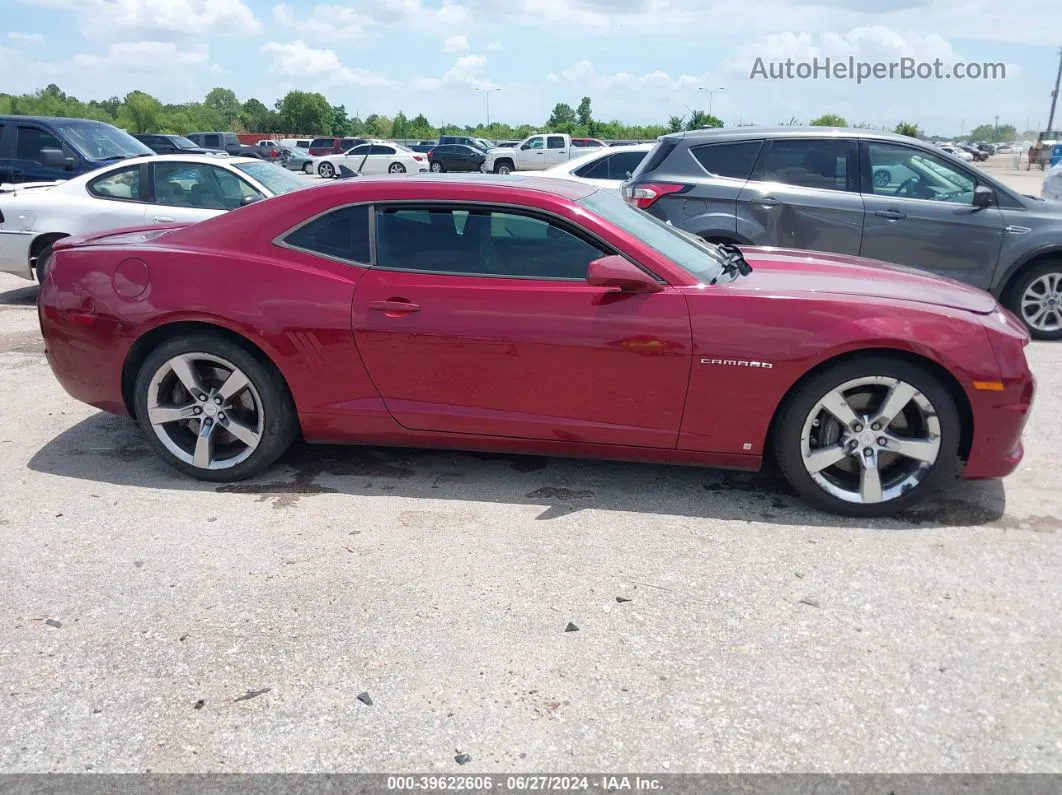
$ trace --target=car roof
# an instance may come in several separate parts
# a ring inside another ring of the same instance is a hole
[[[614,154],[628,152],[650,152],[656,144],[633,144],[608,147],[597,147],[589,148],[586,152],[545,170],[546,172],[563,173],[568,173],[596,159],[601,159]]]
[[[397,181],[394,177],[362,177],[352,181],[359,186],[378,184],[393,187],[398,184],[408,188],[409,198],[419,198],[422,194],[429,199],[432,189],[444,185],[459,187],[505,188],[518,191],[546,193],[573,201],[581,199],[597,191],[596,187],[572,181],[536,176],[478,174],[445,174],[419,174],[406,176]],[[344,189],[345,185],[351,184],[351,180],[337,180],[331,185],[319,186],[318,191],[334,190],[338,192]]]
[[[661,140],[683,141],[691,145],[695,144],[759,138],[827,138],[838,137],[889,140],[909,143],[916,139],[890,132],[860,128],[783,126],[781,127],[754,127],[702,129],[668,134],[661,137]]]

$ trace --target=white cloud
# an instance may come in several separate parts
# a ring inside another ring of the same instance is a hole
[[[467,38],[462,35],[454,35],[447,37],[443,43],[443,48],[444,52],[453,53],[466,53],[471,49]]]
[[[501,43],[496,41],[492,41],[487,45],[486,50],[500,50],[503,48]]]
[[[319,5],[314,7],[307,18],[299,18],[291,6],[282,4],[273,7],[274,19],[282,25],[314,39],[347,41],[364,37],[365,32],[354,9],[335,5]]]
[[[681,75],[674,77],[665,72],[658,70],[639,75],[623,72],[605,75],[598,75],[590,61],[584,60],[572,65],[558,74],[549,74],[546,79],[554,83],[569,83],[589,89],[603,90],[616,89],[633,90],[650,89],[654,90],[688,88],[696,89],[710,80],[709,75]]]
[[[401,28],[442,37],[465,38],[454,31],[469,28],[472,20],[468,7],[446,0],[437,7],[427,6],[423,0],[365,0],[355,7],[332,4],[320,4],[313,7],[306,17],[300,18],[292,6],[284,4],[274,6],[273,15],[278,22],[310,38],[324,40],[344,40],[391,28]]]
[[[410,80],[409,87],[416,91],[430,91],[442,88],[449,88],[458,87],[468,89],[482,88],[489,89],[498,88],[497,84],[482,76],[488,60],[483,56],[474,54],[468,54],[459,57],[451,68],[438,78],[415,77]]]
[[[134,70],[140,72],[166,72],[175,67],[198,67],[208,65],[210,58],[209,47],[205,44],[199,44],[190,49],[183,49],[171,42],[140,41],[142,42],[123,42],[110,45],[106,55],[82,54],[75,55],[71,60],[78,68],[102,68],[121,70]]]
[[[40,34],[32,33],[34,34],[15,32],[8,32],[8,39],[18,44],[22,44],[39,45],[44,43],[44,37]]]
[[[72,11],[79,16],[81,28],[87,35],[112,38],[158,36],[162,34],[173,34],[203,36],[239,36],[256,34],[263,26],[243,0],[19,0],[34,5]]]
[[[344,66],[333,49],[315,49],[308,46],[300,39],[288,44],[270,42],[263,47],[261,51],[274,56],[271,68],[272,74],[288,78],[318,78],[332,85],[344,84],[365,87],[382,87],[390,85],[391,81],[379,73],[368,70]]]

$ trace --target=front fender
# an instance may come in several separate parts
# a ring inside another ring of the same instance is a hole
[[[30,253],[34,242],[39,235],[37,231],[0,229],[0,272],[5,272],[33,281],[33,273],[30,264]]]

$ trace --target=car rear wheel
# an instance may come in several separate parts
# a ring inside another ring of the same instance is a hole
[[[388,167],[388,172],[392,174],[397,174],[406,173],[406,169],[404,165],[400,163],[393,163]]]
[[[512,171],[512,167],[508,163],[504,163],[497,164],[494,169],[494,173],[501,175],[509,175]]]
[[[437,161],[433,161],[430,165],[431,172],[436,173],[442,173],[444,169],[442,163]]]
[[[1019,277],[1004,299],[1004,303],[1027,327],[1032,337],[1043,340],[1062,340],[1062,259],[1053,259],[1030,269]]]
[[[311,176],[313,171],[313,166],[312,162],[307,162],[303,167],[303,172]]]
[[[38,283],[43,285],[47,275],[48,269],[51,264],[53,244],[47,243],[37,254],[35,260],[35,270]]]
[[[136,418],[154,451],[169,465],[200,480],[227,482],[242,480],[267,468],[288,448],[296,436],[298,425],[294,404],[280,374],[269,365],[230,340],[214,334],[197,334],[170,339],[149,354],[138,372],[134,388],[134,406]]]
[[[777,460],[789,484],[810,503],[833,513],[862,517],[886,516],[910,507],[958,474],[961,424],[954,400],[936,377],[917,365],[897,359],[867,356],[842,362],[811,377],[791,394],[776,422],[773,441]]]
[[[336,173],[335,167],[329,162],[325,161],[320,164],[318,168],[318,173],[322,178],[330,179],[334,177]]]

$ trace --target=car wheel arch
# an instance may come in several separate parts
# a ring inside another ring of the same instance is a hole
[[[163,323],[155,326],[140,335],[127,352],[121,375],[122,398],[129,415],[134,417],[133,392],[139,370],[152,351],[170,339],[189,334],[213,334],[239,345],[275,371],[294,402],[290,384],[282,369],[277,363],[277,356],[267,351],[265,346],[241,333],[220,323],[203,320],[182,319]]]
[[[1062,244],[1043,247],[1036,249],[1014,263],[999,282],[999,286],[992,292],[1001,300],[1008,296],[1008,294],[1020,281],[1025,272],[1042,264],[1047,261],[1054,259],[1062,259]]]
[[[754,243],[743,236],[733,233],[722,234],[711,232],[698,233],[698,235],[708,242],[750,246],[755,245]]]
[[[857,349],[829,355],[806,370],[790,383],[775,408],[765,435],[765,442],[774,438],[777,423],[788,403],[797,392],[800,386],[826,369],[845,362],[861,359],[886,358],[911,364],[922,368],[938,379],[954,401],[959,413],[962,431],[959,446],[959,454],[963,461],[967,460],[971,450],[973,438],[973,414],[969,396],[958,379],[943,365],[931,358],[903,348],[877,347]],[[773,458],[773,444],[764,444],[765,458]]]
[[[30,263],[36,270],[36,261],[39,256],[47,247],[52,245],[59,240],[70,236],[69,233],[44,233],[34,238],[31,244],[29,254]]]

